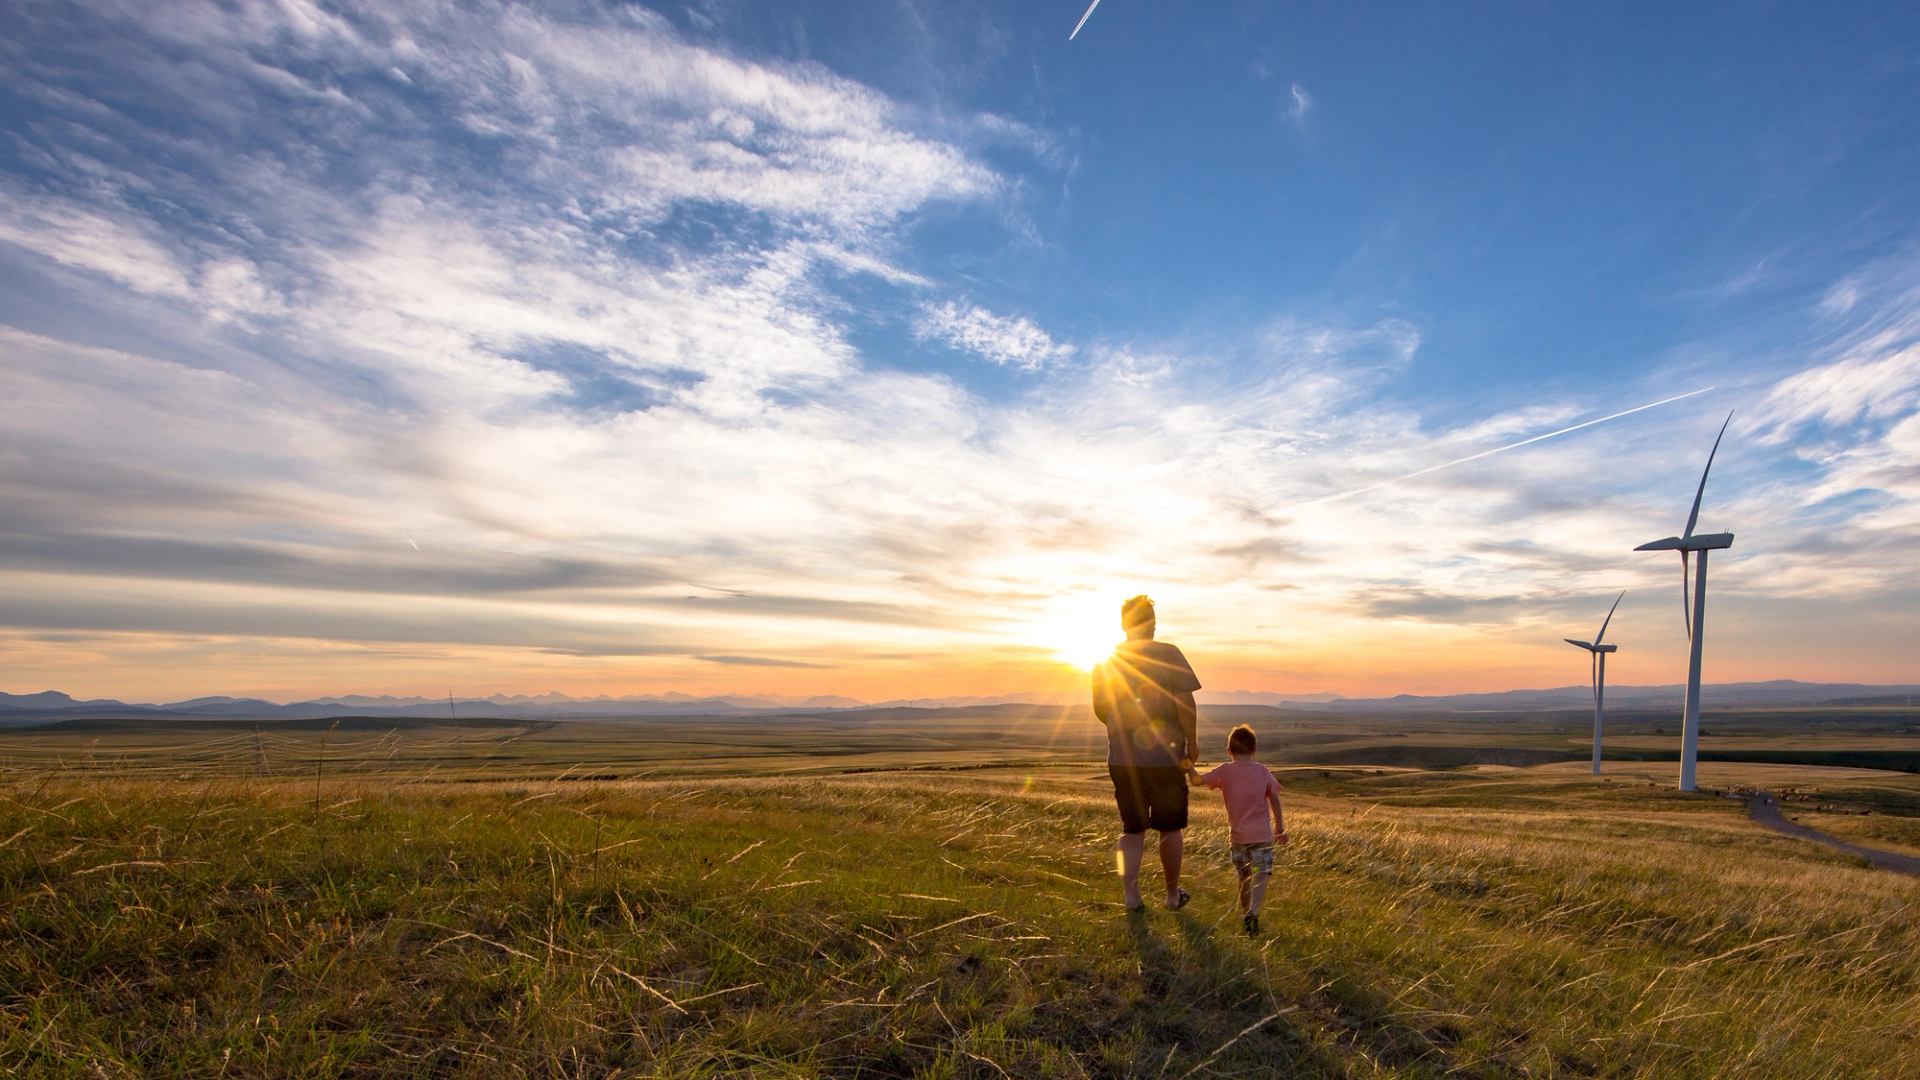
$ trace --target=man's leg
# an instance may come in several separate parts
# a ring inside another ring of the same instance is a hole
[[[1159,853],[1166,885],[1166,897],[1169,905],[1177,905],[1183,849],[1183,838],[1184,830],[1173,830],[1160,833],[1159,846]]]
[[[1126,833],[1121,836],[1117,846],[1120,874],[1122,878],[1124,901],[1128,909],[1142,906],[1139,885],[1140,868],[1143,860],[1145,831],[1136,833]]]
[[[1145,834],[1150,825],[1150,804],[1139,770],[1109,764],[1109,769],[1122,828],[1122,835],[1116,847],[1118,868],[1122,881],[1125,905],[1131,910],[1142,906],[1139,883],[1139,875],[1143,858]]]
[[[1188,787],[1184,770],[1172,767],[1143,770],[1143,779],[1149,806],[1148,825],[1159,832],[1159,853],[1163,871],[1168,907],[1180,907],[1180,884],[1184,831],[1188,823]]]

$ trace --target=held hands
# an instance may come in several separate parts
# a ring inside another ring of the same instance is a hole
[[[1285,847],[1289,842],[1289,835],[1284,827],[1276,832],[1274,843],[1276,847]]]

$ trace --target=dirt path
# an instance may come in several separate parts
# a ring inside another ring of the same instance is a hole
[[[1782,813],[1776,797],[1770,793],[1762,792],[1747,800],[1751,820],[1782,833],[1815,841],[1863,859],[1877,867],[1920,877],[1920,857],[1901,854],[1862,846],[1847,842],[1815,829],[1789,821]]]

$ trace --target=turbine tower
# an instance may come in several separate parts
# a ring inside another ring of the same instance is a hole
[[[1595,706],[1592,746],[1592,775],[1599,776],[1602,770],[1602,747],[1604,720],[1604,702],[1605,664],[1607,655],[1617,651],[1618,645],[1603,644],[1604,635],[1611,618],[1624,596],[1624,590],[1617,598],[1607,614],[1599,631],[1591,643],[1573,639],[1563,639],[1570,644],[1585,649],[1591,654],[1593,691]]]
[[[1695,534],[1704,489],[1714,456],[1732,416],[1730,411],[1710,452],[1683,534],[1639,545],[1635,551],[1678,551],[1682,560],[1682,586],[1683,618],[1690,644],[1690,658],[1684,703],[1683,736],[1678,790],[1694,791],[1699,732],[1701,679],[1708,557],[1709,551],[1731,548],[1734,538],[1732,533]],[[1693,572],[1691,612],[1688,607],[1690,556],[1696,552],[1699,557],[1697,572]]]

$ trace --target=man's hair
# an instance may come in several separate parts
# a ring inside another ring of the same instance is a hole
[[[1245,724],[1240,724],[1231,730],[1227,739],[1227,748],[1230,753],[1241,753],[1250,754],[1255,752],[1257,747],[1255,734],[1252,728]]]
[[[1156,621],[1154,601],[1144,593],[1126,600],[1121,607],[1121,619],[1123,628],[1128,630]]]

